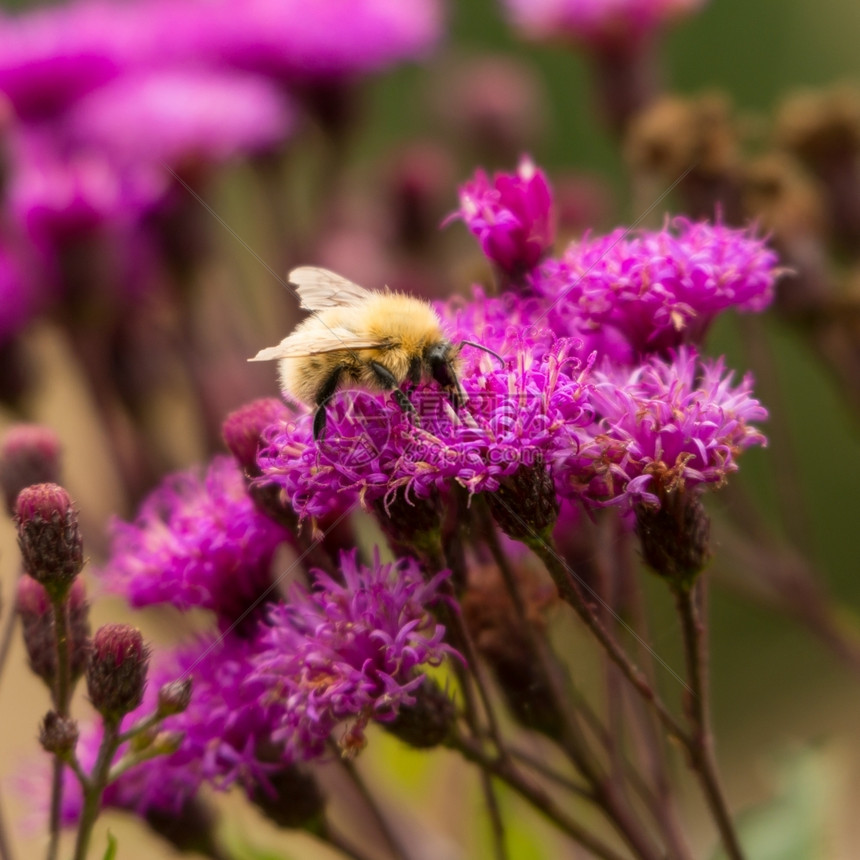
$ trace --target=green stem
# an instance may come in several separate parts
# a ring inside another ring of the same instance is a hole
[[[0,678],[2,678],[3,671],[13,642],[18,613],[11,605],[4,620],[3,631],[0,635]],[[9,839],[2,808],[0,804],[0,860],[12,860],[13,856],[12,848]]]
[[[589,793],[591,798],[605,813],[608,819],[639,858],[658,858],[658,852],[648,835],[641,826],[622,791],[613,779],[606,779],[598,763],[590,753],[589,746],[580,730],[575,713],[571,713],[555,667],[553,657],[545,640],[537,635],[526,613],[516,578],[501,549],[492,522],[484,518],[484,536],[486,543],[499,567],[531,650],[535,656],[535,672],[541,674],[552,695],[559,714],[564,716],[560,723],[560,736],[556,739],[572,763],[591,786]],[[611,754],[613,746],[610,742],[606,748]]]
[[[551,536],[544,535],[525,542],[542,561],[551,575],[561,596],[575,611],[625,677],[647,703],[653,708],[665,730],[673,737],[687,745],[688,739],[684,730],[659,697],[645,675],[632,661],[615,639],[611,636],[594,611],[585,601],[574,578],[573,574],[554,548]]]
[[[689,693],[685,697],[685,708],[692,732],[686,745],[689,753],[690,763],[700,782],[707,802],[718,828],[726,851],[731,860],[743,860],[743,854],[720,782],[714,750],[714,741],[710,723],[707,631],[704,616],[697,607],[696,590],[704,601],[705,579],[700,576],[692,588],[678,587],[674,589],[677,607],[682,629]]]
[[[654,790],[644,797],[665,835],[669,855],[678,860],[692,860],[692,854],[680,820],[668,772],[668,754],[666,738],[660,731],[654,715],[630,689],[626,690],[633,731],[638,730],[637,751],[644,767],[650,775]],[[642,578],[632,564],[631,534],[618,517],[614,517],[614,535],[610,541],[614,549],[615,576],[627,586],[623,589],[624,603],[629,613],[631,623],[639,635],[638,659],[651,684],[655,684],[655,658],[647,643],[651,640],[641,584]]]
[[[71,696],[70,654],[68,618],[67,611],[67,595],[52,599],[52,608],[55,628],[56,660],[57,674],[53,694],[54,710],[59,717],[68,717]],[[50,833],[47,860],[56,860],[58,854],[61,825],[61,814],[63,791],[63,773],[65,765],[60,757],[55,755],[52,766],[52,783],[49,826]]]
[[[74,855],[74,860],[85,860],[93,829],[101,807],[102,795],[108,783],[111,764],[120,744],[119,721],[103,718],[103,736],[97,759],[88,784],[84,788],[84,803],[79,823]]]
[[[562,831],[601,860],[625,860],[625,858],[567,815],[543,789],[527,780],[514,766],[510,759],[504,759],[488,755],[480,744],[469,738],[460,736],[453,738],[450,745],[468,760],[478,765],[485,771],[493,774],[528,802]]]

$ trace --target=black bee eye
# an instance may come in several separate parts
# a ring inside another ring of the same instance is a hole
[[[457,379],[452,364],[444,358],[430,363],[431,374],[433,378],[438,384],[444,388],[449,388],[456,387],[457,383]]]
[[[432,367],[438,364],[446,362],[448,359],[453,345],[447,341],[442,341],[428,346],[425,350],[424,359],[428,365]]]

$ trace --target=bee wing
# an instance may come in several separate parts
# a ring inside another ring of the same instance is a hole
[[[336,307],[347,307],[359,305],[371,296],[371,292],[341,276],[323,268],[306,266],[293,269],[288,276],[288,281],[296,286],[302,308],[313,311]]]
[[[262,361],[286,358],[295,358],[324,353],[376,348],[382,345],[380,341],[359,337],[353,332],[341,326],[331,328],[316,328],[312,331],[300,331],[286,337],[279,345],[262,350],[248,361]]]

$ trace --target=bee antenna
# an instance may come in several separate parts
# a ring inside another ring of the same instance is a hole
[[[500,363],[503,369],[506,363],[504,358],[498,353],[486,346],[469,340],[464,340],[460,342],[460,346],[468,345],[486,352],[494,356]]]

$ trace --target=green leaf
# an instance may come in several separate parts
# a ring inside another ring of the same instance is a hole
[[[828,776],[826,764],[814,750],[803,749],[786,756],[777,768],[775,782],[778,789],[770,802],[738,816],[736,822],[741,842],[747,856],[760,860],[806,860],[825,856],[825,813],[828,803],[828,787],[834,783]],[[713,860],[723,860],[726,856],[723,850],[717,850]]]
[[[103,856],[103,860],[116,860],[117,854],[117,847],[118,845],[116,837],[109,831],[107,833],[107,838],[108,844],[104,855]]]

